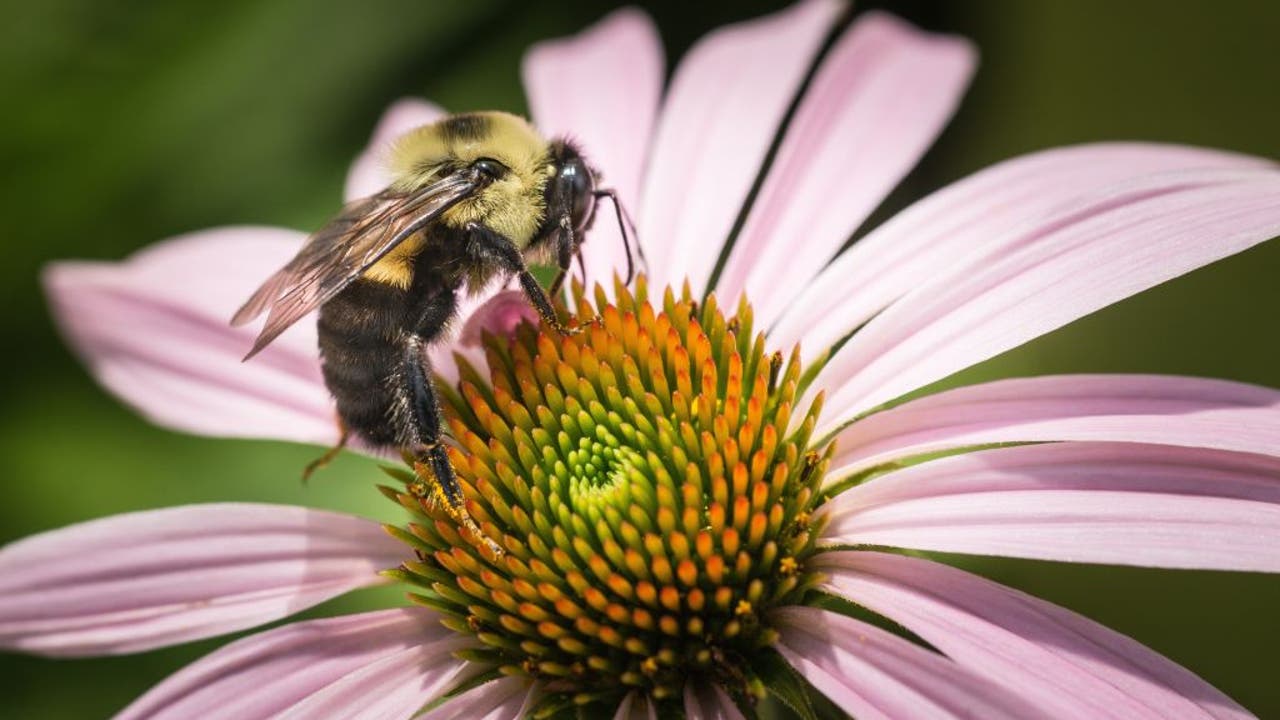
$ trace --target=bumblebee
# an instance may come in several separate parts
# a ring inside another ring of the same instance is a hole
[[[610,197],[621,226],[622,211],[612,190],[596,188],[598,176],[572,142],[565,139],[546,141],[522,118],[497,111],[453,115],[405,134],[391,146],[387,161],[393,178],[389,188],[347,205],[336,218],[312,235],[292,260],[264,282],[230,321],[239,326],[267,311],[266,323],[245,359],[251,358],[290,326],[318,307],[318,338],[324,380],[335,401],[344,437],[331,456],[353,435],[373,448],[396,449],[412,457],[419,478],[434,478],[433,490],[455,517],[473,527],[463,509],[463,495],[442,443],[440,403],[425,348],[442,337],[464,288],[480,288],[499,275],[515,276],[543,323],[563,334],[571,331],[558,318],[548,294],[528,270],[528,261],[553,255],[559,269],[550,294],[555,295],[594,217],[597,198]],[[631,278],[630,246],[623,228]]]

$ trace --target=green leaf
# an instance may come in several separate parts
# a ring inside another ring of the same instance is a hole
[[[573,701],[571,693],[546,693],[538,702],[531,712],[531,716],[536,720],[558,720],[562,718],[572,718],[576,713],[576,707]]]
[[[498,669],[494,668],[481,673],[474,677],[463,682],[446,694],[420,708],[420,713],[424,713],[434,709],[454,698],[490,682],[495,681],[504,677]]]
[[[387,475],[396,480],[406,485],[412,484],[417,481],[416,475],[408,469],[402,467],[379,464],[378,468]]]
[[[809,685],[790,664],[775,650],[768,648],[759,652],[752,661],[752,669],[761,679],[771,695],[791,710],[803,720],[819,720],[809,696]]]
[[[729,693],[729,696],[739,711],[746,720],[761,720],[761,716],[758,711],[756,706],[752,703],[746,695],[739,693]]]

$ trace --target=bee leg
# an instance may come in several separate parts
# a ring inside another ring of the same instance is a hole
[[[567,226],[567,220],[562,223],[562,232],[558,234],[556,243],[558,271],[550,288],[550,293],[553,297],[559,293],[563,282],[571,265],[573,253],[572,228]],[[577,255],[581,263],[581,254],[580,249]],[[585,269],[583,277],[585,287]]]
[[[536,310],[543,321],[561,335],[575,335],[581,332],[582,328],[570,328],[561,321],[555,311],[549,298],[542,287],[527,269],[522,269],[515,272],[527,298]]]
[[[407,446],[414,460],[414,471],[422,480],[428,472],[432,477],[431,490],[437,502],[441,503],[453,518],[500,556],[502,552],[495,542],[486,537],[470,516],[465,506],[465,498],[445,448],[441,432],[442,420],[439,398],[433,382],[430,362],[424,350],[427,339],[414,334],[406,344],[403,370],[404,398],[410,427],[404,429],[410,437]],[[454,310],[453,296],[449,294],[428,305],[423,312],[418,326],[422,328],[434,328],[438,333]]]
[[[349,441],[350,433],[344,422],[339,418],[340,435],[337,443],[318,458],[307,464],[303,471],[301,479],[304,484],[308,482],[310,477],[317,471],[325,467],[338,457]]]
[[[402,418],[400,432],[406,441],[405,445],[413,457],[415,466],[424,466],[434,478],[437,499],[442,501],[452,514],[465,513],[463,494],[442,443],[440,403],[431,379],[431,365],[424,351],[425,342],[421,337],[414,335],[406,342],[404,351],[403,386],[400,402],[402,409],[399,414]]]
[[[555,276],[549,290],[549,295],[554,296],[559,293],[563,285],[563,283],[567,275],[567,271],[563,269],[560,269]]]
[[[568,328],[559,318],[546,292],[529,271],[520,250],[509,238],[478,223],[473,222],[467,225],[471,246],[469,251],[479,259],[491,261],[507,272],[516,275],[527,298],[544,323],[563,335],[572,335],[581,332],[581,328]]]

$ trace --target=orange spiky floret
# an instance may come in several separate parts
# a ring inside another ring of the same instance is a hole
[[[770,607],[797,602],[814,580],[804,563],[815,551],[811,521],[822,475],[832,450],[817,454],[806,447],[819,404],[791,427],[801,369],[798,354],[766,353],[763,336],[753,335],[750,305],[740,301],[735,317],[724,317],[714,296],[695,304],[687,287],[680,295],[668,289],[655,311],[642,277],[633,292],[618,284],[613,302],[597,287],[593,306],[579,285],[572,290],[583,332],[567,337],[524,324],[511,340],[485,337],[488,378],[464,362],[459,385],[445,394],[449,426],[458,443],[449,450],[474,523],[465,527],[418,487],[385,492],[420,517],[395,534],[418,553],[395,574],[420,586],[416,600],[445,613],[448,626],[475,636],[482,645],[467,658],[491,663],[499,672],[545,679],[576,702],[612,701],[636,687],[657,698],[678,696],[686,679],[700,673],[730,678],[743,657],[777,638],[767,621]]]

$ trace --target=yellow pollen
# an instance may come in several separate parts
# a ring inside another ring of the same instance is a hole
[[[785,577],[788,577],[794,575],[798,569],[799,565],[795,558],[788,556],[783,558],[779,562],[779,573]]]

